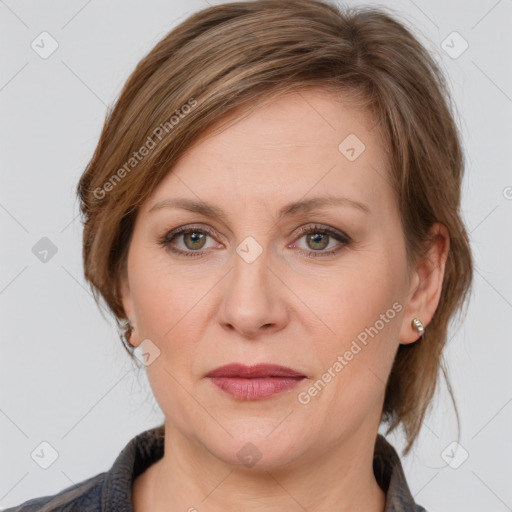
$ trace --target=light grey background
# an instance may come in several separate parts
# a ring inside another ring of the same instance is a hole
[[[74,188],[96,145],[107,107],[115,100],[133,67],[169,30],[189,14],[208,5],[205,0],[89,1],[30,1],[0,0],[1,67],[0,71],[1,155],[0,223],[1,227],[0,306],[1,323],[0,390],[0,509],[34,497],[52,494],[109,468],[123,446],[136,434],[164,420],[149,390],[144,372],[136,372],[121,346],[112,322],[103,319],[82,279],[81,230]],[[446,449],[457,436],[453,410],[443,386],[414,451],[402,461],[415,500],[432,512],[506,511],[512,509],[512,401],[510,316],[512,311],[511,232],[512,209],[511,136],[512,93],[511,44],[512,0],[428,1],[396,0],[373,4],[395,8],[434,53],[448,75],[460,116],[468,162],[464,188],[464,212],[476,261],[474,291],[468,315],[460,330],[452,331],[446,357],[462,420],[461,447],[456,453]],[[45,440],[58,451],[58,459],[47,469],[42,469],[30,456]],[[49,237],[58,251],[44,263],[31,250],[42,237]],[[52,40],[39,35],[46,30],[58,44],[57,50],[45,60],[31,48],[32,41],[48,50]],[[388,437],[399,451],[404,444],[400,433]],[[466,40],[470,47],[454,58]]]

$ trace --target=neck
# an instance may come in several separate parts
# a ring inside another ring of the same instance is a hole
[[[371,512],[384,512],[385,494],[378,484],[373,473],[373,452],[377,432],[367,432],[362,428],[344,441],[321,454],[307,455],[284,468],[260,469],[228,464],[214,456],[203,446],[182,435],[171,423],[166,422],[164,456],[143,474],[143,485],[134,486],[134,507],[136,512],[143,512],[152,510],[202,512],[227,512],[243,510],[250,512],[284,512],[301,510],[314,510],[318,512],[360,510]]]

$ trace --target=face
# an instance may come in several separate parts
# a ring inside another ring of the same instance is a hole
[[[362,433],[374,436],[380,420],[386,382],[399,344],[417,340],[408,316],[412,276],[408,275],[403,232],[393,191],[390,186],[384,145],[369,114],[352,108],[349,102],[319,89],[282,96],[260,107],[228,128],[202,140],[182,157],[138,212],[127,260],[127,277],[122,288],[124,309],[135,328],[131,343],[144,346],[148,356],[147,376],[166,420],[166,436],[171,430],[220,460],[240,465],[240,450],[251,442],[262,456],[260,464],[270,467],[317,456]],[[295,370],[302,378],[212,379],[206,375],[229,362],[250,366],[262,363],[280,365]]]

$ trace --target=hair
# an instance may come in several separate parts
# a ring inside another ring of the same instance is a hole
[[[407,443],[403,453],[410,451],[429,408],[442,370],[455,406],[442,356],[450,322],[468,298],[473,276],[473,263],[468,236],[460,214],[461,186],[465,165],[458,130],[452,111],[453,105],[443,73],[427,50],[398,19],[381,8],[342,8],[321,0],[254,0],[219,4],[195,13],[173,29],[140,61],[125,84],[114,106],[108,110],[98,145],[77,186],[83,225],[83,270],[98,305],[102,297],[121,329],[125,317],[119,285],[126,269],[127,253],[138,208],[152,193],[178,159],[210,130],[246,115],[251,108],[282,94],[320,87],[344,95],[371,112],[386,143],[390,182],[394,189],[402,224],[409,266],[425,255],[430,240],[429,229],[436,221],[447,227],[451,239],[438,309],[418,342],[399,346],[386,388],[381,421],[389,423],[388,433],[401,424]],[[133,349],[122,335],[124,347],[133,358]]]

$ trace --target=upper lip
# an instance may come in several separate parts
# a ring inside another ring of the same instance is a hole
[[[205,377],[214,377],[219,378],[223,377],[232,378],[236,377],[243,378],[284,377],[305,377],[305,375],[297,371],[290,368],[274,364],[259,364],[252,366],[248,366],[238,363],[232,363],[217,368],[209,372]]]

